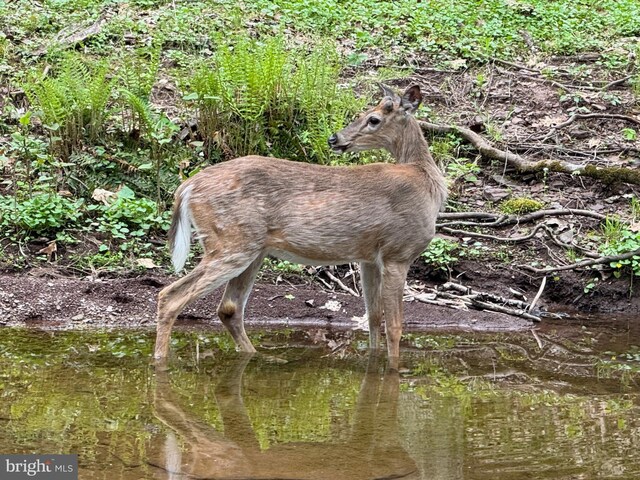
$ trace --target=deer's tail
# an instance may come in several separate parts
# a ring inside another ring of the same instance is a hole
[[[173,209],[171,225],[168,234],[168,238],[170,249],[172,253],[172,263],[176,272],[180,272],[183,268],[189,253],[191,241],[191,229],[192,223],[189,208],[189,200],[192,186],[188,186],[177,193]]]

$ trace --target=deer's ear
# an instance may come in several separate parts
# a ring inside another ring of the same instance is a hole
[[[421,103],[423,98],[418,85],[413,85],[406,89],[401,98],[401,105],[404,110],[409,113],[413,114],[418,108]]]
[[[398,101],[399,97],[397,93],[385,85],[381,83],[378,83],[384,97],[388,97],[393,101]]]

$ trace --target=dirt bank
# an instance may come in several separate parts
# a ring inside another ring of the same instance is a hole
[[[50,329],[93,328],[154,328],[155,322],[156,296],[160,289],[171,281],[171,277],[161,275],[108,279],[52,277],[49,272],[33,270],[28,274],[0,274],[0,324],[7,326],[25,326]],[[257,284],[247,307],[247,325],[251,328],[274,327],[313,328],[356,328],[357,322],[352,318],[364,315],[363,299],[347,294],[329,292],[310,283],[283,283],[276,285],[264,281]],[[531,322],[501,314],[479,311],[463,311],[408,301],[405,305],[406,330],[512,331],[531,328]],[[215,311],[222,291],[217,291],[186,309],[179,318],[178,325],[207,329],[220,327]]]

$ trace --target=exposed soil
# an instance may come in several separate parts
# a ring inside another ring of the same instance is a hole
[[[0,273],[0,325],[33,327],[47,329],[124,328],[155,328],[156,297],[161,288],[174,281],[176,277],[158,274],[126,278],[64,277],[52,268],[35,268],[24,274]],[[248,328],[359,329],[358,321],[364,314],[363,299],[349,294],[330,290],[311,278],[294,276],[284,279],[267,273],[257,282],[247,306],[246,321]],[[556,312],[608,312],[640,317],[640,301],[637,295],[629,296],[628,285],[618,280],[603,281],[594,293],[585,296],[579,274],[566,272],[563,277],[547,288],[541,301],[543,309]],[[535,325],[527,320],[499,313],[475,310],[460,310],[413,301],[405,303],[405,331],[517,331],[531,328]],[[485,263],[465,261],[459,264],[452,274],[457,276],[457,281],[479,290],[513,298],[515,290],[531,300],[539,289],[538,281],[508,266],[501,268]],[[178,319],[177,328],[220,329],[216,310],[223,289],[219,289],[186,309]],[[422,286],[427,289],[445,281],[417,260],[410,272],[409,284]],[[556,320],[542,320],[548,324]]]
[[[51,270],[33,270],[27,275],[0,274],[0,324],[8,326],[27,326],[47,329],[118,328],[155,327],[156,298],[160,289],[174,279],[166,276],[149,276],[108,279],[51,277]],[[283,283],[276,285],[264,282],[258,282],[247,305],[246,322],[249,328],[287,327],[298,328],[357,328],[357,321],[352,318],[364,315],[363,299],[348,294],[326,291],[311,283]],[[531,322],[505,315],[480,311],[464,311],[414,302],[405,304],[406,330],[512,331],[531,328]],[[178,320],[177,326],[204,328],[220,328],[216,310],[221,294],[221,289],[200,300],[185,310]]]

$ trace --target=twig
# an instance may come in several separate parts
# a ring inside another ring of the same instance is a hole
[[[565,91],[578,90],[598,90],[598,88],[591,85],[570,85],[564,84],[548,78],[540,77],[522,72],[518,72],[518,76],[519,75],[527,79],[542,83],[546,83],[552,85]],[[511,72],[509,72],[502,69],[498,68],[499,73],[507,74]],[[538,74],[541,72],[533,72]]]
[[[541,224],[535,227],[532,232],[526,235],[518,237],[500,237],[492,235],[475,232],[468,231],[464,230],[453,229],[448,227],[442,227],[439,229],[447,233],[471,237],[487,239],[496,241],[507,242],[511,242],[515,243],[523,241],[530,239],[541,229],[547,230],[548,226]]]
[[[581,119],[603,118],[606,119],[618,119],[637,124],[640,124],[640,120],[634,117],[627,115],[617,114],[595,113],[591,113],[589,114],[576,114],[571,116],[565,121],[553,127],[552,130],[555,130],[563,128],[571,124],[576,120]]]
[[[343,290],[349,293],[354,296],[359,297],[359,294],[349,287],[344,284],[339,278],[334,275],[327,269],[325,269],[324,272],[330,280],[334,282]]]
[[[571,270],[579,268],[603,264],[610,263],[631,258],[635,256],[640,256],[640,249],[623,254],[610,256],[603,256],[596,259],[589,260],[585,260],[568,265],[551,267],[540,269],[527,265],[521,265],[522,268],[537,274],[544,274],[552,272]]]
[[[536,304],[540,298],[543,292],[546,285],[546,281],[547,277],[545,275],[542,280],[541,284],[538,291],[536,295],[532,301],[529,305],[527,309],[528,311],[532,311],[535,307]]]
[[[525,70],[533,73],[540,74],[540,70],[530,68],[523,65],[518,64],[508,61],[493,57],[490,60],[495,63],[501,64],[507,66],[508,66],[522,70]]]
[[[543,345],[542,341],[535,331],[535,329],[531,329],[531,332],[535,339],[538,345],[541,350],[543,349]]]
[[[608,83],[601,88],[603,90],[607,90],[614,87],[625,83],[633,77],[632,74],[617,80],[612,81]]]
[[[472,300],[472,304],[486,310],[494,311],[502,313],[527,319],[535,322],[539,322],[540,318],[536,316],[526,312],[523,310],[518,310],[498,305],[491,303],[489,303],[474,299]]]
[[[448,282],[439,287],[443,290],[452,290],[463,294],[464,298],[468,298],[469,300],[476,299],[485,300],[511,306],[522,309],[527,309],[530,305],[520,300],[508,299],[492,293],[476,291],[468,287],[452,282]]]

